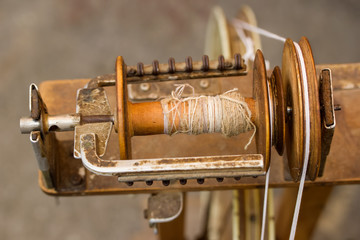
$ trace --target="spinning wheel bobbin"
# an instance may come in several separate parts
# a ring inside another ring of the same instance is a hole
[[[271,155],[270,150],[273,144],[281,156],[283,151],[284,119],[284,106],[282,97],[281,76],[279,68],[275,68],[271,78],[267,79],[264,58],[260,50],[256,54],[253,73],[253,82],[254,86],[253,93],[254,98],[244,98],[252,112],[252,120],[256,126],[256,140],[257,152],[263,155],[264,159],[264,169],[268,170]],[[118,56],[116,65],[117,73],[117,80],[116,84],[117,92],[117,129],[119,137],[119,148],[121,153],[122,159],[127,159],[130,155],[128,151],[130,148],[130,138],[134,135],[142,135],[149,131],[153,134],[162,134],[164,125],[162,121],[163,113],[159,102],[154,102],[138,104],[134,104],[127,102],[126,85],[126,79],[124,72],[125,65],[122,58]],[[270,115],[269,99],[273,107]],[[137,118],[139,112],[143,112],[141,117]],[[140,106],[146,104],[146,109]],[[148,128],[144,131],[144,125]],[[275,120],[270,121],[270,117]],[[271,134],[273,137],[271,141]],[[273,126],[270,126],[271,122]]]

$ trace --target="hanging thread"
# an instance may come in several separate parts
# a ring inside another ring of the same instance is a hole
[[[181,133],[185,133],[195,135],[205,133],[221,133],[228,137],[235,136],[241,133],[247,132],[253,129],[254,130],[248,142],[244,148],[247,149],[255,135],[256,131],[256,127],[251,120],[251,112],[245,100],[237,91],[239,90],[235,88],[220,95],[212,96],[195,96],[194,88],[188,84],[176,85],[176,89],[172,92],[170,97],[161,100],[161,103],[164,115],[164,133],[170,135]],[[193,93],[193,97],[182,98],[182,95],[186,87],[192,88]]]

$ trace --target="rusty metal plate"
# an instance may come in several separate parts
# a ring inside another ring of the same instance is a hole
[[[200,79],[202,80],[180,81],[158,82],[146,83],[128,84],[128,96],[131,101],[134,102],[152,101],[167,97],[168,97],[178,84],[190,84],[194,89],[194,93],[197,95],[216,95],[221,93],[220,83],[218,79]],[[189,88],[184,91],[182,97],[188,97],[193,96],[193,92]]]
[[[296,50],[293,41],[288,38],[284,46],[282,60],[282,70],[283,88],[285,96],[285,103],[287,107],[291,109],[291,113],[286,114],[285,125],[285,139],[287,158],[292,178],[296,181],[300,180],[301,170],[303,165],[304,147],[304,113],[302,83],[298,80],[301,79]]]
[[[88,89],[86,88],[78,90],[76,102],[76,112],[83,116],[100,115],[111,115],[111,111],[109,103],[104,88],[96,88]],[[99,156],[103,156],[105,154],[106,148],[111,131],[112,127],[112,122],[105,122],[101,123],[91,123],[79,125],[75,127],[74,136],[74,158],[81,158],[80,149],[80,137],[82,134],[93,133],[97,135],[97,152]]]
[[[320,87],[319,88],[321,119],[321,124],[322,122],[321,129],[321,159],[319,172],[319,176],[322,176],[324,171],[326,160],[329,153],[334,133],[336,124],[334,106],[332,82],[331,72],[330,69],[322,69],[320,75],[319,83]]]

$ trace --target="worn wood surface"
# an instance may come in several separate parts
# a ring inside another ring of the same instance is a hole
[[[321,214],[332,191],[333,186],[313,186],[311,187],[305,187],[303,193],[295,239],[299,240],[306,239],[310,239],[311,236],[316,226],[316,224]],[[297,198],[298,188],[285,188],[281,198],[280,207],[276,217],[276,239],[281,240],[289,239],[290,232],[292,221],[295,205]]]
[[[324,176],[313,182],[307,180],[306,185],[326,185],[360,183],[360,165],[358,161],[360,154],[358,146],[360,142],[360,94],[360,63],[349,64],[317,66],[317,70],[323,67],[331,68],[333,74],[335,103],[341,105],[342,110],[335,113],[337,124],[332,145],[325,168]],[[40,187],[49,194],[61,195],[100,194],[139,192],[154,192],[165,189],[186,191],[243,188],[264,187],[265,177],[251,178],[243,178],[239,181],[232,179],[226,179],[222,182],[218,182],[214,179],[206,179],[204,184],[199,184],[194,180],[189,180],[186,185],[182,185],[178,182],[171,182],[169,186],[163,186],[161,182],[155,182],[151,187],[142,182],[135,183],[130,187],[123,183],[119,183],[116,177],[109,177],[97,176],[87,171],[82,175],[83,181],[79,184],[74,185],[71,180],[76,174],[84,171],[80,160],[72,158],[73,132],[55,134],[58,140],[55,169],[56,175],[56,186],[55,190],[46,189],[40,177]],[[233,138],[226,138],[218,134],[206,134],[197,136],[177,135],[172,137],[164,135],[145,136],[132,138],[132,150],[133,158],[142,158],[213,155],[251,153],[255,153],[255,143],[253,142],[247,151],[243,149],[251,133],[247,133]],[[43,82],[40,87],[41,94],[48,107],[50,114],[75,113],[75,102],[77,89],[83,87],[89,79],[78,79],[76,80],[63,80]],[[289,179],[288,171],[283,158],[278,156],[272,148],[270,187],[283,187],[296,185],[296,183],[285,179]],[[251,96],[252,91],[251,72],[245,77],[233,77],[222,81],[223,91],[238,87],[241,93],[247,97]],[[117,135],[113,132],[104,159],[114,159],[119,158]],[[106,88],[111,106],[115,109],[115,91],[113,87]]]

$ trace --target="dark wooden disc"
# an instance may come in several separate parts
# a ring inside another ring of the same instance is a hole
[[[320,114],[319,91],[318,84],[316,74],[315,65],[313,57],[311,48],[307,38],[302,37],[299,43],[303,56],[307,75],[308,85],[309,98],[310,116],[310,152],[307,173],[308,179],[315,180],[318,174],[320,165],[321,153],[321,125]]]
[[[282,156],[284,151],[285,129],[285,105],[281,73],[280,69],[277,65],[274,69],[270,78],[270,88],[272,92],[273,100],[273,109],[274,121],[273,138],[272,143],[280,156]]]
[[[126,66],[121,56],[117,57],[115,69],[116,69],[116,94],[117,108],[116,125],[116,129],[118,133],[120,155],[120,159],[131,159],[131,137],[129,124],[128,117],[127,94],[127,85],[125,71],[126,73]]]
[[[265,167],[266,172],[268,169],[271,155],[270,154],[271,143],[270,128],[269,103],[268,95],[267,80],[265,64],[263,55],[261,51],[257,50],[254,62],[253,71],[253,94],[255,101],[256,119],[255,117],[256,133],[256,140],[257,152],[263,155],[264,159]]]
[[[286,106],[286,108],[291,111],[286,113],[285,120],[285,137],[286,153],[291,175],[294,181],[298,181],[300,177],[302,168],[304,153],[304,115],[302,83],[300,75],[298,59],[293,41],[291,39],[287,39],[284,46],[282,60],[282,74],[284,98]]]

